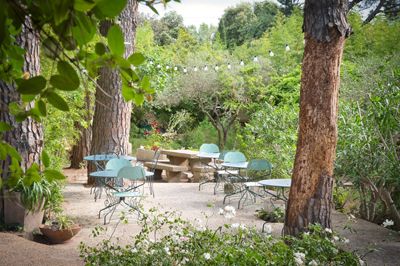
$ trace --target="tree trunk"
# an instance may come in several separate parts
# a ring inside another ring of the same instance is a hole
[[[92,133],[91,154],[110,153],[127,154],[131,152],[129,149],[129,141],[131,110],[131,103],[125,102],[123,98],[121,89],[122,85],[120,74],[118,69],[114,69],[107,67],[100,68],[98,83],[100,87],[113,97],[111,99],[100,90],[96,89],[96,101],[102,104],[96,104],[94,116],[93,120]],[[120,16],[121,27],[124,34],[124,39],[126,43],[124,56],[127,57],[133,53],[138,11],[138,4],[136,0],[129,0],[125,8]],[[100,24],[100,32],[105,36],[112,23],[106,21]],[[93,166],[89,164],[88,168],[88,172],[94,171]],[[94,181],[91,177],[87,183],[93,183]]]
[[[24,171],[34,163],[40,163],[40,157],[43,147],[43,132],[42,125],[29,117],[20,123],[16,122],[14,116],[9,113],[8,105],[12,102],[21,102],[20,94],[17,91],[15,86],[6,83],[0,80],[0,121],[6,122],[12,126],[12,130],[5,132],[3,139],[17,149],[22,159],[21,166]],[[30,77],[34,77],[40,73],[40,62],[39,53],[40,49],[39,42],[39,34],[36,30],[31,30],[23,26],[22,31],[17,40],[18,44],[25,50],[23,72],[25,73],[29,73]],[[2,178],[7,179],[10,164],[10,160],[8,159],[1,162],[0,160],[2,172],[1,171]],[[25,23],[28,27],[32,28],[32,24],[30,18],[26,16]],[[3,207],[3,203],[1,200],[0,205],[1,210]],[[26,107],[28,108],[32,107],[33,103]],[[3,199],[1,194],[0,198]]]
[[[338,94],[340,81],[340,65],[345,38],[349,33],[350,28],[346,21],[347,1],[333,0],[309,0],[305,2],[303,29],[306,41],[302,66],[302,72],[300,102],[299,127],[297,147],[292,178],[292,184],[287,205],[284,230],[284,234],[296,235],[306,230],[309,224],[319,223],[324,227],[331,227],[332,190],[333,184],[333,174],[337,137]]]
[[[70,168],[80,169],[83,162],[83,157],[90,154],[90,145],[91,141],[92,129],[90,124],[86,128],[82,126],[79,122],[75,122],[74,126],[80,133],[80,137],[77,143],[73,147],[71,151],[71,155],[70,159],[71,163]],[[84,118],[88,122],[92,120],[92,104],[89,90],[85,90],[85,105],[86,113]]]

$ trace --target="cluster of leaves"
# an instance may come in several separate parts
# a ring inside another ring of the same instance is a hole
[[[319,226],[311,226],[309,232],[304,234],[299,238],[288,237],[280,238],[275,238],[269,235],[260,233],[253,228],[248,228],[243,225],[233,224],[214,230],[203,226],[200,220],[192,224],[173,213],[157,214],[153,208],[139,220],[141,231],[133,237],[131,244],[122,246],[108,239],[103,241],[96,246],[91,247],[81,243],[80,247],[81,255],[87,265],[170,265],[301,265],[338,265],[359,265],[359,259],[353,254],[339,249],[336,242],[341,240],[330,230],[325,231]]]
[[[284,214],[285,216],[284,210],[278,207],[274,207],[272,211],[264,210],[266,209],[256,210],[256,216],[265,221],[274,223],[278,222],[282,223],[284,220]]]

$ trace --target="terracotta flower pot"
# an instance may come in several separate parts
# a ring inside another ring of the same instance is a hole
[[[42,225],[39,227],[42,234],[48,238],[52,243],[57,244],[62,243],[70,239],[74,236],[79,232],[81,228],[78,224],[75,224],[70,227],[71,228],[59,230],[54,230],[48,225]]]

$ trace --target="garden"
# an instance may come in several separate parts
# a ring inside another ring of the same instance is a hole
[[[313,1],[258,1],[228,4],[215,25],[204,23],[189,27],[177,11],[164,12],[162,16],[154,16],[165,7],[192,6],[184,1],[113,0],[50,1],[2,1],[0,32],[0,97],[1,101],[0,130],[0,236],[10,240],[8,234],[16,234],[46,245],[51,253],[68,250],[74,260],[55,264],[121,265],[396,265],[396,249],[400,248],[400,23],[399,17],[400,4],[395,1],[337,1],[321,6]],[[0,243],[6,264],[23,264],[27,261],[8,260],[19,250],[6,251],[12,240]],[[39,259],[34,264],[52,264]],[[146,7],[152,14],[142,12]]]

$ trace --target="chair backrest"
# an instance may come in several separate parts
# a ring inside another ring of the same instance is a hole
[[[122,168],[123,167],[128,166],[132,166],[131,162],[125,159],[114,158],[110,160],[109,160],[106,165],[106,170],[118,170]]]
[[[224,157],[224,162],[227,163],[235,163],[246,162],[246,158],[244,154],[240,152],[234,151],[236,152],[227,152]]]
[[[199,152],[208,153],[219,153],[219,147],[215,144],[209,143],[205,143],[200,146]]]
[[[249,161],[247,168],[247,170],[254,171],[271,171],[272,169],[272,165],[267,160],[261,159],[253,159]]]
[[[141,166],[126,166],[120,169],[119,170],[117,176],[118,178],[122,178],[132,180],[145,180],[145,171],[143,167]]]

